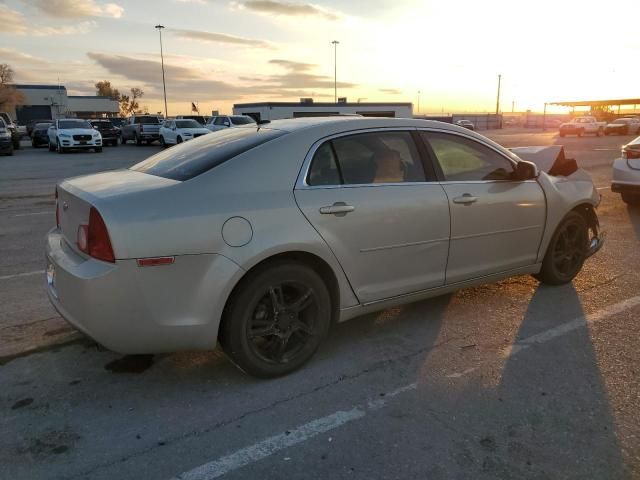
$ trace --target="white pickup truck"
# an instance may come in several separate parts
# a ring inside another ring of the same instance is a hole
[[[566,135],[576,135],[580,137],[584,134],[592,134],[599,136],[603,134],[606,126],[606,122],[599,122],[595,117],[589,116],[575,117],[569,122],[561,124],[559,128],[559,133],[560,137],[564,137]]]

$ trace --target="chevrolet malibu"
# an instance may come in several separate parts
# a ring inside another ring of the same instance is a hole
[[[232,361],[246,372],[263,378],[291,373],[312,357],[332,324],[373,311],[520,274],[533,274],[542,282],[555,285],[570,282],[602,243],[595,209],[600,199],[589,176],[555,147],[525,148],[517,155],[476,133],[454,125],[420,120],[332,117],[285,120],[225,130],[189,141],[155,155],[131,168],[69,179],[57,185],[56,227],[46,236],[47,292],[54,306],[67,321],[109,349],[123,353],[147,353],[213,349],[218,341]]]

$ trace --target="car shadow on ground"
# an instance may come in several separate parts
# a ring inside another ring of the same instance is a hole
[[[628,216],[636,237],[636,239],[640,240],[640,205],[636,205],[632,206],[628,204],[626,207]]]
[[[590,333],[590,327],[586,324],[565,336],[557,329],[558,336],[538,345],[508,356],[503,367],[501,379],[496,389],[501,409],[509,403],[508,414],[494,417],[499,422],[495,426],[504,432],[504,445],[507,460],[518,462],[522,476],[539,476],[550,478],[628,478],[629,474],[624,462],[608,395],[600,371],[599,362]],[[584,317],[582,304],[573,284],[556,287],[539,286],[531,299],[514,342],[514,346],[521,346],[520,341],[558,327],[558,318],[565,322]]]

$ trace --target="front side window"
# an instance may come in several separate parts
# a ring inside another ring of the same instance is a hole
[[[492,149],[473,140],[461,136],[443,133],[429,132],[421,132],[424,141],[430,145],[444,176],[445,181],[481,181],[514,180],[514,165],[507,159]]]
[[[214,125],[218,125],[219,126],[224,125],[225,121],[225,117],[217,117],[214,122]]]
[[[341,183],[346,185],[399,183],[410,182],[425,182],[425,176],[421,159],[410,132],[391,132],[376,132],[351,135],[330,140],[324,145],[330,145],[335,156],[336,166],[341,175]]]

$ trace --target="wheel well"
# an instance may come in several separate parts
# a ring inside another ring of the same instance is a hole
[[[258,271],[270,268],[273,264],[291,262],[301,264],[310,267],[321,277],[328,289],[330,294],[332,306],[332,323],[338,322],[340,307],[340,293],[338,281],[331,267],[321,258],[311,253],[300,251],[293,251],[274,255],[261,261],[248,270],[237,283],[234,287],[225,304],[225,310],[234,295],[246,280]]]
[[[583,216],[583,217],[587,223],[588,227],[592,230],[594,234],[597,234],[599,229],[599,224],[597,216],[593,205],[586,203],[577,206],[572,209],[572,211],[576,212]]]

